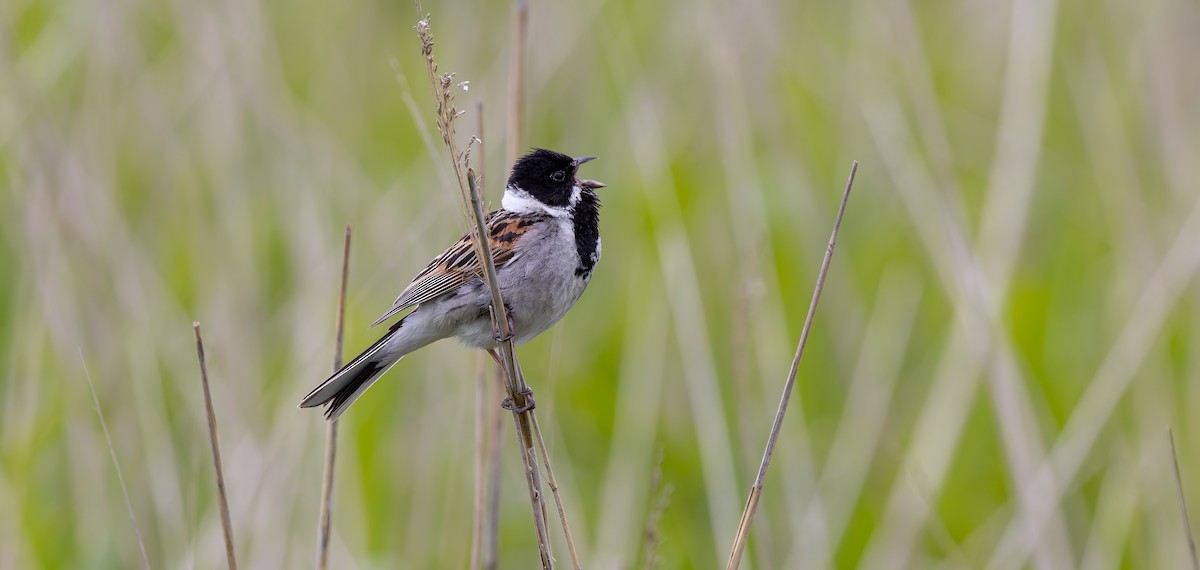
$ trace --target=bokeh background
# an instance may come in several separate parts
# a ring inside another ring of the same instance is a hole
[[[1186,0],[736,2],[532,1],[529,24],[523,145],[601,156],[584,174],[610,184],[603,192],[604,257],[586,295],[561,324],[520,350],[586,568],[639,568],[654,549],[661,568],[716,568],[724,563],[795,346],[850,163],[862,163],[745,564],[754,568],[1184,568],[1190,565],[1166,434],[1174,428],[1190,511],[1200,517],[1200,70],[1200,4]],[[213,568],[225,564],[191,325],[204,324],[239,558],[245,568],[306,568],[313,561],[325,430],[320,415],[294,406],[329,371],[343,226],[354,225],[346,335],[348,356],[376,339],[368,325],[427,261],[467,228],[438,136],[411,3],[372,1],[4,0],[0,19],[0,568],[134,568],[143,563],[88,385],[93,382],[152,567]],[[336,568],[462,568],[470,561],[479,357],[449,341],[406,358],[342,420],[332,555]],[[429,1],[439,63],[461,81],[459,135],[474,134],[483,101],[482,163],[490,202],[497,205],[503,182],[513,8],[508,2]],[[509,420],[502,419],[500,566],[527,569],[537,563],[529,507]]]

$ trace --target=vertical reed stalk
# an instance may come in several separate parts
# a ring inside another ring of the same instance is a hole
[[[504,427],[504,417],[498,408],[489,406],[487,415],[491,426],[487,434],[487,446],[489,453],[489,466],[487,475],[487,517],[484,530],[485,542],[483,556],[483,570],[497,570],[499,557],[499,522],[502,455],[501,435]],[[500,377],[502,372],[498,366],[495,370],[494,381],[489,381],[487,390],[488,400],[493,402],[501,399],[503,383]]]
[[[543,495],[531,428],[532,392],[519,374],[506,309],[498,286],[495,266],[487,236],[481,199],[475,174],[470,167],[469,147],[460,150],[452,123],[461,113],[454,105],[452,90],[453,74],[438,74],[437,65],[433,55],[433,38],[430,25],[430,18],[426,15],[419,20],[416,27],[426,65],[437,110],[437,126],[451,158],[454,172],[468,215],[473,220],[472,229],[475,252],[483,267],[483,277],[491,296],[491,314],[494,328],[502,340],[498,352],[504,370],[505,384],[521,450],[535,523],[540,558],[544,570],[553,569],[553,563],[544,515]],[[422,10],[418,0],[416,5],[419,15]]]
[[[210,393],[205,354],[202,341],[200,324],[197,320],[193,325],[200,370],[210,440],[218,494],[219,506],[227,558],[228,568],[232,570],[237,570],[237,565],[233,536],[222,464],[214,409]]]
[[[486,404],[488,391],[487,376],[487,362],[482,353],[477,355],[477,368],[475,420],[475,440],[476,450],[474,476],[474,522],[472,532],[471,552],[469,566],[470,570],[477,570],[480,566],[485,529],[488,519],[486,508],[488,503],[486,477],[490,455],[488,447],[489,439],[487,435],[489,408]],[[484,126],[483,100],[476,100],[476,136],[482,141],[486,141]],[[478,153],[478,163],[480,167],[480,178],[484,179],[484,164],[486,166],[485,143],[480,143]]]
[[[466,175],[469,188],[470,207],[474,216],[476,237],[475,242],[479,257],[483,261],[485,279],[492,296],[492,313],[493,324],[503,341],[498,350],[503,366],[505,384],[517,431],[528,484],[543,568],[547,570],[554,568],[544,513],[543,496],[532,431],[532,392],[519,372],[506,308],[499,290],[495,266],[487,236],[479,191],[474,171],[468,167]]]
[[[524,86],[527,30],[528,30],[529,4],[527,0],[516,0],[513,13],[513,43],[509,81],[509,104],[507,118],[507,138],[505,164],[514,164],[520,152],[523,131],[522,124],[524,100]]]
[[[329,544],[331,536],[331,527],[335,465],[337,446],[338,420],[327,422],[326,433],[326,448],[324,460],[323,479],[318,532],[318,547],[316,567],[320,570],[328,570]],[[351,225],[345,227],[342,267],[336,315],[335,320],[335,348],[333,360],[333,369],[335,373],[342,367],[345,303],[348,278],[348,269],[351,238]]]

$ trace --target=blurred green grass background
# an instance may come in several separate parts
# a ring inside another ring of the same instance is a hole
[[[1200,5],[1184,0],[736,2],[598,0],[532,3],[524,144],[601,157],[585,174],[602,182],[604,255],[587,294],[561,324],[520,350],[586,568],[637,568],[657,456],[671,494],[659,528],[661,568],[715,568],[723,563],[768,431],[851,159],[862,164],[744,567],[763,568],[1186,568],[1189,562],[1164,428],[1174,427],[1191,512],[1200,514],[1200,191]],[[84,365],[94,380],[153,567],[218,568],[224,559],[190,323],[203,322],[240,561],[245,568],[304,568],[313,560],[324,430],[320,415],[294,405],[329,369],[343,225],[355,227],[345,341],[348,357],[375,339],[368,325],[425,262],[466,228],[436,131],[410,3],[361,0],[339,2],[6,0],[0,7],[0,185],[0,568],[123,568],[140,566],[140,555],[88,389]],[[471,535],[477,357],[449,341],[405,358],[342,421],[332,558],[336,568],[450,568],[467,566]],[[429,1],[440,65],[471,86],[457,95],[462,108],[484,100],[485,178],[492,205],[503,186],[511,4]],[[505,421],[501,515],[501,567],[531,567],[537,554],[511,429]],[[466,115],[458,132],[472,134],[476,116]]]

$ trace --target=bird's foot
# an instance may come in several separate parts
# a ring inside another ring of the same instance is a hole
[[[493,318],[493,337],[498,346],[513,339],[515,334],[515,328],[511,310],[506,304],[506,309],[505,313],[506,317],[508,331],[508,335],[502,335],[495,325],[495,321]]]
[[[525,404],[519,407],[515,405],[511,398],[506,398],[502,401],[501,406],[503,409],[511,411],[515,413],[523,413],[532,410],[536,407],[536,403],[534,399],[532,389],[527,387],[519,394],[524,396]]]

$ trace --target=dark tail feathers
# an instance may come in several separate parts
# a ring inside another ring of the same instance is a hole
[[[299,405],[303,409],[328,404],[325,415],[330,421],[335,420],[385,372],[403,356],[384,349],[388,341],[403,325],[403,319],[390,328],[388,332],[370,347],[305,396]]]

